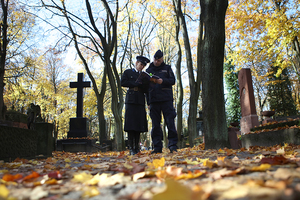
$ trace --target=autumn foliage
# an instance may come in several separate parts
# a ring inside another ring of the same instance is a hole
[[[46,159],[33,160],[17,159],[12,162],[1,162],[0,167],[0,199],[17,199],[21,196],[24,200],[36,196],[42,199],[60,199],[72,196],[72,199],[88,199],[96,196],[100,198],[108,198],[107,191],[111,191],[120,186],[119,192],[109,194],[115,198],[131,199],[225,199],[229,197],[240,198],[256,198],[267,197],[272,199],[278,196],[285,198],[298,195],[297,182],[299,176],[300,156],[300,146],[287,144],[268,147],[253,146],[248,149],[243,148],[236,150],[230,149],[204,150],[204,144],[195,147],[182,149],[172,154],[165,148],[162,154],[150,154],[150,151],[143,151],[134,156],[129,155],[128,151],[118,152],[77,153],[59,152],[53,152],[53,156]],[[252,192],[254,188],[257,192]]]

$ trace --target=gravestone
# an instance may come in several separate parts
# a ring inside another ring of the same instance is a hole
[[[236,122],[232,123],[230,123],[230,127],[228,127],[228,136],[230,144],[232,149],[240,149],[242,146],[242,144],[238,137],[238,136],[242,135],[241,134],[240,130],[239,132],[238,123]]]
[[[196,129],[198,134],[196,135],[199,136],[204,136],[203,131],[203,122],[202,111],[197,112],[199,113],[199,116],[196,120],[196,125],[197,125]]]
[[[251,70],[248,68],[243,68],[239,71],[238,78],[240,94],[240,99],[241,111],[242,117],[240,121],[241,134],[249,133],[251,128],[254,128],[255,126],[259,126],[258,115],[257,117],[255,102],[253,87],[252,82]]]
[[[76,114],[76,118],[70,118],[70,129],[68,133],[68,138],[80,138],[87,137],[88,133],[88,119],[83,117],[83,89],[86,87],[90,87],[90,82],[88,81],[84,82],[83,79],[83,73],[78,73],[78,81],[76,82],[70,82],[70,88],[77,88],[77,103]]]
[[[90,152],[95,151],[95,140],[87,138],[89,130],[89,121],[88,119],[83,117],[83,89],[86,87],[90,87],[90,82],[88,81],[84,82],[83,79],[83,73],[78,73],[78,78],[77,82],[70,82],[70,87],[73,88],[77,88],[77,101],[76,118],[70,118],[70,126],[69,131],[67,135],[67,139],[59,140],[57,142],[57,150],[59,151],[78,152]]]

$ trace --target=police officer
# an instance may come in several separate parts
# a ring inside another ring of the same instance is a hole
[[[131,155],[135,155],[140,151],[139,147],[140,133],[143,132],[147,132],[148,130],[146,115],[145,104],[145,94],[148,89],[147,84],[143,84],[136,81],[139,75],[139,72],[143,70],[143,69],[150,61],[149,59],[143,56],[137,56],[136,58],[135,69],[129,69],[125,70],[121,78],[121,85],[128,88],[126,95],[125,102],[125,118],[124,129],[128,134],[128,145]]]
[[[175,109],[173,105],[173,94],[172,87],[175,83],[175,77],[170,65],[165,64],[163,58],[163,53],[160,49],[155,53],[153,62],[149,66],[146,71],[150,74],[155,75],[159,77],[159,79],[151,80],[154,82],[150,82],[149,88],[147,96],[147,102],[150,107],[150,116],[152,120],[152,126],[151,135],[154,147],[154,150],[150,153],[162,153],[162,133],[161,124],[162,112],[168,129],[168,147],[171,153],[177,150],[177,144],[178,140],[177,131],[175,125],[174,118],[176,117],[176,113]]]

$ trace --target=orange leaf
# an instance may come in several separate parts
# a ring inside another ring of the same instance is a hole
[[[5,174],[2,179],[5,181],[14,181],[18,179],[21,179],[22,177],[22,175],[20,174],[13,175],[9,174]]]
[[[25,179],[22,180],[26,181],[25,180],[33,179],[31,178],[36,178],[40,176],[37,172],[33,171],[31,174],[23,178]]]

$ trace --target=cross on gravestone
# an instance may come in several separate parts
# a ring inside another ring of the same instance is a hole
[[[67,136],[69,138],[82,138],[87,137],[89,131],[88,129],[89,125],[88,124],[89,122],[87,118],[83,118],[83,88],[86,87],[90,87],[90,82],[84,82],[83,79],[83,73],[78,73],[78,81],[76,82],[70,82],[70,87],[73,88],[77,88],[77,103],[76,118],[70,118],[70,129]]]
[[[70,88],[77,88],[77,102],[76,117],[78,118],[82,118],[83,116],[83,88],[86,87],[91,87],[89,81],[84,82],[83,79],[83,73],[78,73],[78,75],[77,82],[70,82]]]

